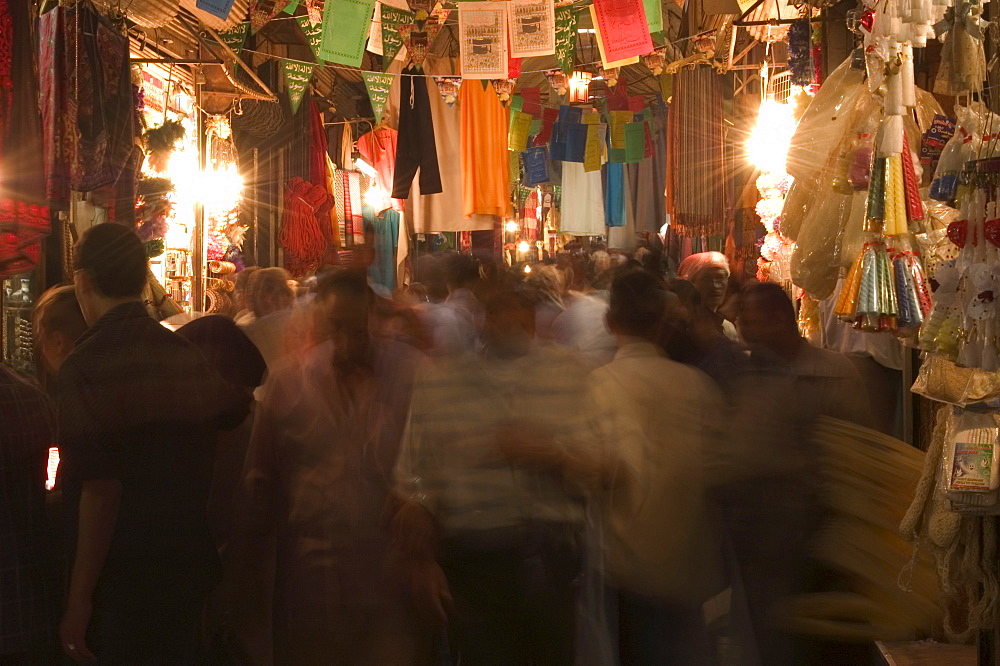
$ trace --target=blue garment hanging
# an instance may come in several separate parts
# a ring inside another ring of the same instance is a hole
[[[606,168],[605,209],[606,225],[610,227],[623,227],[626,223],[626,208],[624,178],[624,165],[620,163],[607,163]]]

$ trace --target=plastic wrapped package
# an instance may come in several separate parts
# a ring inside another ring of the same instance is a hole
[[[844,136],[850,116],[849,112],[855,108],[859,95],[868,93],[864,85],[864,72],[851,69],[851,58],[848,58],[826,79],[801,118],[791,141],[786,162],[788,173],[796,179],[809,180],[817,176],[826,163],[827,159]]]
[[[955,132],[942,151],[930,190],[930,198],[945,202],[954,200],[957,193],[959,175],[966,161],[973,158],[978,153],[981,139],[980,134],[981,110],[978,105],[956,108],[957,123]]]
[[[792,258],[791,272],[793,282],[819,301],[832,296],[840,273],[840,243],[845,223],[851,212],[855,195],[838,193],[831,190],[816,197],[800,232]]]
[[[854,190],[848,182],[848,171],[858,135],[866,133],[874,134],[878,124],[880,104],[878,98],[868,93],[857,83],[858,94],[850,97],[851,107],[840,111],[839,135],[834,135],[827,122],[826,152],[812,151],[807,158],[817,160],[817,164],[810,164],[808,172],[789,152],[789,171],[800,170],[807,175],[796,176],[787,194],[782,213],[781,234],[799,243],[799,236],[808,221],[817,222],[814,212],[819,206],[819,199],[829,194],[852,196]],[[833,225],[837,234],[845,219],[830,220],[819,218],[821,225]],[[801,122],[795,136],[801,131],[811,133]],[[816,103],[815,99],[806,112],[807,117]]]

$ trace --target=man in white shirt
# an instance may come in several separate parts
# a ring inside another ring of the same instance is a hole
[[[713,567],[709,539],[705,531],[703,458],[718,440],[717,431],[722,401],[710,379],[695,369],[667,359],[655,342],[668,300],[662,280],[646,271],[636,270],[617,276],[611,287],[607,324],[619,341],[614,360],[592,373],[589,379],[589,413],[611,466],[611,485],[604,512],[607,580],[613,598],[617,598],[620,660],[622,664],[704,664],[710,653],[701,611]]]

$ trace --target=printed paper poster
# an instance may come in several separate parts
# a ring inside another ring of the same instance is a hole
[[[382,74],[370,72],[363,72],[362,74],[374,113],[376,123],[380,123],[385,104],[389,97],[392,85],[396,76],[392,74]]]
[[[323,37],[320,47],[320,57],[329,62],[356,67],[361,66],[371,20],[374,10],[374,0],[326,0],[323,15]]]
[[[644,15],[642,0],[600,0],[602,4],[591,5],[590,10],[604,69],[608,69],[637,63],[639,56],[654,50]],[[624,6],[626,12],[638,11],[637,15],[617,13],[609,16],[607,3],[617,6]],[[609,35],[604,33],[609,27],[613,30]]]
[[[297,112],[304,95],[309,86],[312,76],[314,65],[286,59],[283,62],[284,77],[293,115]]]
[[[578,36],[577,29],[578,17],[574,6],[561,6],[555,12],[555,53],[559,66],[566,75],[572,74],[575,62],[575,54]]]
[[[555,15],[554,0],[509,0],[506,2],[508,13],[508,24],[510,32],[510,57],[521,58],[555,54],[556,44]]]
[[[462,2],[459,11],[459,35],[462,75],[463,79],[507,79],[508,70],[507,27],[507,12],[502,2]]]

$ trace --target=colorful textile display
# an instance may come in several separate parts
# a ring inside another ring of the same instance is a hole
[[[674,101],[667,119],[668,130],[667,153],[667,211],[679,233],[690,236],[710,236],[724,233],[724,165],[722,80],[711,68],[691,68],[681,70],[675,77]]]
[[[28,4],[17,0],[0,0],[0,279],[30,270],[40,259],[40,240],[50,232],[49,210],[46,202],[39,113],[37,106],[23,101],[38,99],[38,88],[33,69],[33,50],[31,38],[31,17]]]
[[[39,42],[40,105],[42,112],[48,199],[68,206],[70,190],[87,192],[116,183],[133,152],[137,121],[130,68],[128,39],[88,4],[58,6],[41,16]]]
[[[462,138],[461,145],[463,172],[463,213],[467,218],[476,214],[502,216],[509,215],[511,208],[509,178],[509,162],[507,146],[508,113],[497,97],[491,83],[484,86],[478,80],[465,80],[460,92]]]
[[[293,276],[300,277],[314,273],[320,266],[326,254],[329,240],[328,226],[323,219],[328,216],[331,203],[329,195],[324,187],[318,186],[297,177],[287,183],[285,189],[284,214],[278,236],[278,242],[285,251],[285,267]]]

